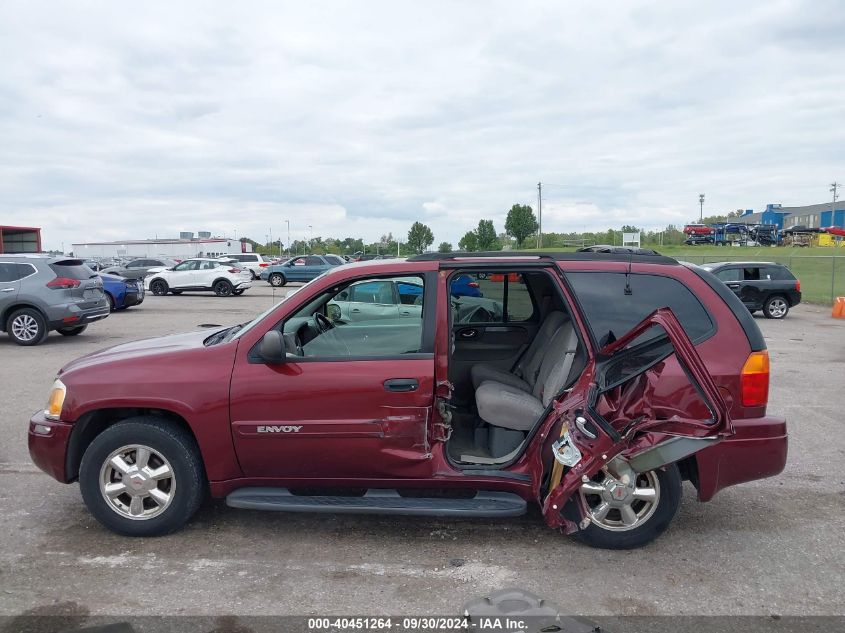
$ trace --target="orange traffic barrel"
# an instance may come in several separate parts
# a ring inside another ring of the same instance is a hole
[[[834,302],[832,312],[832,317],[845,319],[845,297],[837,297]]]

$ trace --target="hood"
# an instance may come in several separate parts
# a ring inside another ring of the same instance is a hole
[[[199,331],[141,340],[123,344],[97,351],[77,359],[67,364],[59,371],[60,375],[84,368],[135,359],[156,357],[176,352],[200,349],[204,349],[203,341],[220,329],[211,329]]]

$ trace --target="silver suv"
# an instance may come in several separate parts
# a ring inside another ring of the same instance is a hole
[[[36,345],[44,341],[50,331],[54,330],[65,336],[74,336],[83,332],[91,322],[106,318],[110,313],[108,300],[104,292],[101,278],[79,259],[41,255],[0,255],[0,330],[7,332],[13,341],[21,345]]]

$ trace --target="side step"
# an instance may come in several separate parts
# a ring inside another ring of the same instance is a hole
[[[313,496],[295,495],[285,488],[249,487],[235,490],[226,497],[226,503],[231,507],[256,510],[348,514],[384,514],[418,516],[495,517],[508,517],[525,514],[527,507],[526,501],[515,494],[503,492],[478,492],[474,498],[435,498],[403,497],[396,490],[370,489],[362,496]]]

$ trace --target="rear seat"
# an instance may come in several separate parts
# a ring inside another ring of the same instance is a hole
[[[475,390],[485,381],[494,381],[507,385],[515,387],[527,392],[532,391],[540,369],[546,347],[554,334],[567,319],[566,314],[560,311],[553,311],[548,314],[541,325],[534,339],[513,370],[508,372],[488,363],[480,363],[473,366],[470,371],[471,380]]]
[[[481,383],[476,392],[476,402],[479,415],[483,421],[495,426],[518,431],[529,431],[547,406],[563,387],[570,373],[577,349],[578,339],[571,322],[567,321],[555,331],[544,352],[542,361],[533,387],[530,391],[515,385],[489,380]]]

